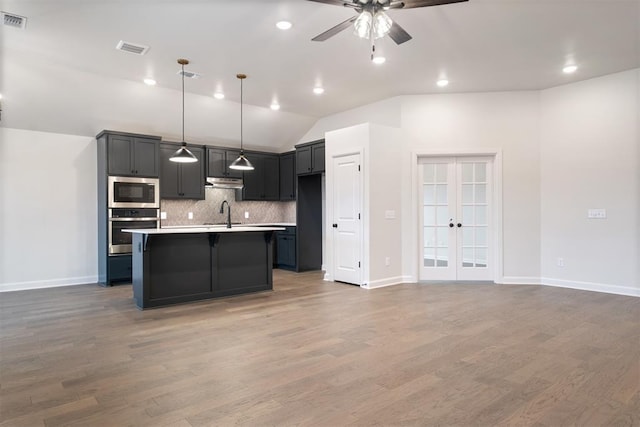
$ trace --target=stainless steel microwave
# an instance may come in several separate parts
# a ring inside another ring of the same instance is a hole
[[[108,176],[108,208],[159,208],[160,204],[159,179],[155,178],[122,177]]]

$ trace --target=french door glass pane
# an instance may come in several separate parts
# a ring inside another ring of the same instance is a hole
[[[487,164],[485,163],[475,163],[475,182],[477,183],[482,182],[486,182],[486,170]]]
[[[484,184],[476,184],[475,187],[475,197],[474,199],[475,203],[486,203],[486,185]]]
[[[425,184],[423,187],[424,199],[424,205],[431,205],[435,203],[434,192],[435,185],[429,185]]]
[[[449,229],[448,225],[450,218],[448,202],[448,175],[448,164],[442,163],[435,164],[423,164],[423,223],[424,227],[423,234],[423,259],[423,266],[432,268],[445,267],[448,265]]]
[[[463,164],[462,165],[462,178],[464,183],[469,183],[474,181],[473,178],[474,164],[472,163],[465,163]]]
[[[436,174],[436,182],[441,183],[446,183],[447,181],[447,173],[448,165],[444,163],[439,163],[441,164],[435,164]]]
[[[424,206],[423,211],[424,209],[424,225],[426,226],[430,226],[435,225],[435,221],[436,217],[435,212],[435,208],[432,206]]]

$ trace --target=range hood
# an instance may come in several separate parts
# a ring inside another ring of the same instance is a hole
[[[235,189],[243,189],[243,178],[216,178],[208,177],[206,180],[206,185],[214,188]]]

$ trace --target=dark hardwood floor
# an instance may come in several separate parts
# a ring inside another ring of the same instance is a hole
[[[230,425],[277,426],[300,425],[338,426],[343,425],[521,425],[544,426],[573,425],[640,425],[640,298],[537,286],[464,285],[403,285],[368,291],[353,286],[322,281],[320,272],[298,274],[275,270],[273,292],[142,311],[135,309],[130,286],[107,288],[89,285],[0,294],[0,426],[72,425],[77,426],[171,426]]]

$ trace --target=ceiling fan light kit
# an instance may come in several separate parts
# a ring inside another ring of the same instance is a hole
[[[397,22],[392,21],[385,11],[393,9],[407,9],[443,5],[469,1],[467,0],[307,0],[321,3],[352,8],[359,14],[346,20],[313,38],[312,41],[324,41],[349,27],[353,24],[354,34],[362,38],[369,38],[372,42],[376,39],[382,38],[388,35],[395,43],[399,45],[408,41],[412,38]],[[372,61],[374,56],[372,52]]]

